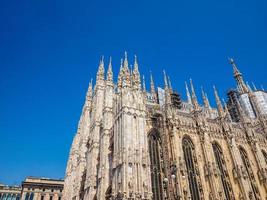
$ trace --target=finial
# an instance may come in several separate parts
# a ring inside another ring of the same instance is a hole
[[[112,82],[113,82],[113,78],[112,65],[112,57],[110,57],[108,69],[107,76],[107,81]]]
[[[164,83],[165,89],[168,89],[168,84],[167,77],[165,71],[166,70],[163,70],[164,78]]]
[[[145,80],[145,76],[143,75],[142,79],[143,77],[143,91],[146,92],[146,87]]]
[[[203,98],[204,107],[206,108],[210,108],[210,106],[209,102],[207,98],[207,95],[204,91],[203,86],[201,86],[202,100]]]
[[[198,103],[196,94],[194,88],[193,83],[191,78],[190,77],[190,81],[192,96],[192,102],[194,106],[194,107],[197,111],[199,108],[199,104]]]
[[[220,117],[224,117],[224,113],[222,105],[218,94],[217,90],[215,86],[213,86],[214,90],[215,97],[218,111]]]
[[[152,72],[150,69],[150,91],[154,99],[156,99],[156,94],[154,82]]]
[[[104,80],[104,56],[101,56],[101,57],[98,70],[97,75],[97,82],[98,84],[100,80]]]
[[[228,109],[228,107],[224,99],[225,98],[222,99],[224,106],[224,108],[226,115],[230,122],[232,122],[232,119],[230,113]]]
[[[257,89],[253,81],[252,84],[254,91],[257,91]]]
[[[172,86],[171,81],[169,76],[168,77],[168,81],[169,87],[172,91]]]
[[[91,100],[92,99],[93,91],[93,82],[92,84],[93,80],[91,77],[91,80],[90,80],[88,89],[86,97],[87,100]]]
[[[248,82],[246,82],[246,85],[249,91],[252,92],[252,90]]]
[[[233,58],[229,58],[228,56],[228,59],[231,65],[235,63]]]
[[[186,90],[187,100],[189,104],[192,104],[191,94],[190,94],[187,83],[185,80],[185,84]]]

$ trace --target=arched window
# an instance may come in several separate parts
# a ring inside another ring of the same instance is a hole
[[[227,170],[226,165],[221,148],[220,147],[217,143],[213,143],[212,145],[215,156],[216,161],[220,174],[219,174],[224,191],[225,197],[226,200],[230,200],[234,198],[230,198],[233,196],[228,173]]]
[[[188,179],[191,196],[191,199],[194,200],[199,200],[200,198],[199,188],[197,179],[198,173],[197,175],[196,163],[196,159],[194,159],[195,149],[194,151],[194,146],[192,142],[189,138],[185,137],[186,138],[183,138],[182,144],[184,156],[187,172]]]
[[[256,200],[260,200],[259,193],[256,183],[252,168],[251,167],[249,159],[245,150],[241,147],[239,148],[243,164],[247,173],[249,181],[251,185],[252,190],[252,194],[250,195],[253,195]]]
[[[161,141],[159,135],[159,133],[155,131],[153,131],[148,135],[149,149],[150,158],[151,166],[151,179],[153,196],[153,200],[160,200],[164,199],[163,196],[163,186],[162,173],[161,168],[162,170],[161,162],[161,158],[162,154],[161,149]]]
[[[263,155],[266,163],[267,165],[267,154],[263,149],[262,151]]]

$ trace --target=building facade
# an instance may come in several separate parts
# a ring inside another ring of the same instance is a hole
[[[21,187],[19,186],[8,186],[0,184],[0,200],[20,200],[21,191]]]
[[[150,77],[150,91],[146,90],[144,76],[142,85],[136,56],[134,62],[133,70],[129,69],[127,53],[121,63],[117,84],[113,80],[112,64],[111,59],[105,76],[104,60],[101,59],[97,73],[95,86],[90,83],[77,130],[71,148],[67,165],[63,195],[63,200],[73,200],[138,199],[142,200],[185,199],[198,200],[202,199],[221,200],[253,200],[267,199],[267,116],[265,111],[267,106],[266,91],[252,90],[244,81],[242,75],[233,60],[229,60],[234,70],[234,77],[237,83],[237,89],[228,92],[228,101],[223,105],[214,86],[214,94],[216,101],[217,108],[211,108],[206,92],[202,89],[203,106],[199,102],[191,79],[190,82],[190,91],[186,83],[187,101],[182,101],[179,94],[173,89],[169,77],[164,73],[164,87],[156,89],[152,75]]]
[[[21,200],[61,200],[62,198],[62,194],[64,183],[64,181],[60,179],[41,178],[33,177],[27,177],[22,183],[21,196]]]

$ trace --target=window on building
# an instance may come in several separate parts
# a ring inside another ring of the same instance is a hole
[[[5,193],[4,195],[3,193],[2,200],[6,200],[7,197]]]
[[[13,194],[12,196],[12,200],[16,200],[16,194]]]
[[[45,188],[44,187],[42,191],[45,192]]]
[[[20,200],[20,195],[19,193],[16,197],[16,200]]]
[[[51,189],[51,192],[54,192],[54,189]]]
[[[49,200],[53,200],[53,195],[52,197],[51,195]]]
[[[243,164],[247,173],[249,181],[251,185],[252,190],[252,194],[256,200],[260,200],[258,188],[256,184],[255,178],[251,166],[248,156],[246,152],[243,148],[239,147],[241,148],[239,148]]]
[[[187,138],[183,138],[182,144],[185,162],[187,170],[187,174],[188,178],[189,186],[191,197],[192,200],[200,200],[199,186],[198,186],[196,168],[196,159],[194,159],[195,149],[194,151],[194,146],[192,142],[189,138],[185,137]]]
[[[44,200],[44,195],[42,195],[41,198],[41,200]]]
[[[161,160],[161,142],[160,137],[158,132],[154,131],[155,132],[151,132],[148,137],[149,145],[149,151],[151,163],[151,180],[152,184],[153,200],[160,200],[164,199],[163,194],[163,185]]]
[[[29,193],[26,193],[25,198],[25,200],[29,200]]]
[[[29,199],[29,200],[33,200],[34,196],[34,193],[31,193]]]
[[[12,199],[12,195],[10,194],[7,195],[7,200],[11,200]]]
[[[61,200],[61,196],[60,197],[59,195],[58,200]]]
[[[221,181],[222,186],[223,186],[225,197],[226,200],[230,200],[234,198],[230,198],[233,196],[232,193],[232,189],[230,183],[229,176],[227,170],[226,164],[224,159],[222,151],[219,145],[215,143],[212,144],[212,145],[215,156],[216,161],[218,169],[219,169],[220,174],[219,174]]]

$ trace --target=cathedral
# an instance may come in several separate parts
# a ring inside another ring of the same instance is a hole
[[[226,102],[221,100],[217,91],[214,86],[214,97],[216,101],[216,108],[211,107],[206,92],[202,89],[202,100],[200,105],[191,79],[189,85],[185,84],[187,98],[183,101],[180,95],[172,86],[168,76],[164,71],[164,87],[155,87],[152,74],[150,74],[150,90],[146,89],[145,78],[140,76],[137,58],[134,59],[133,70],[129,65],[127,53],[121,61],[120,69],[116,83],[113,78],[112,63],[110,58],[109,65],[105,67],[103,57],[100,61],[95,83],[90,82],[76,133],[71,147],[67,166],[62,200],[180,200],[267,200],[267,94],[264,90],[249,86],[244,80],[242,75],[233,59],[228,60],[233,69],[233,76],[236,81],[236,88],[228,90]]]

